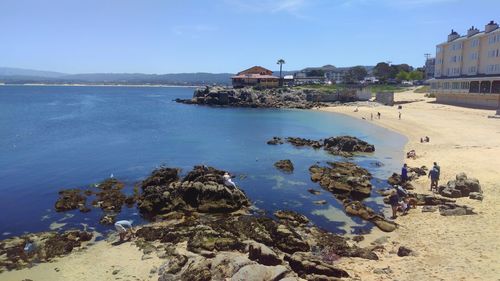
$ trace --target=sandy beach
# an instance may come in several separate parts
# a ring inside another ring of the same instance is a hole
[[[388,106],[359,105],[357,113],[354,106],[341,106],[322,108],[321,110],[349,115],[395,131],[408,137],[405,151],[416,149],[417,158],[405,160],[409,166],[432,166],[432,162],[437,161],[441,167],[441,183],[453,179],[459,171],[479,179],[484,193],[483,202],[464,198],[457,199],[457,203],[472,206],[478,214],[471,216],[443,217],[438,212],[422,213],[420,207],[411,210],[409,215],[397,217],[396,222],[401,225],[396,231],[389,233],[382,232],[376,228],[360,242],[360,246],[368,246],[376,240],[385,247],[378,252],[380,260],[376,261],[357,258],[343,258],[337,265],[350,273],[351,277],[345,280],[500,280],[500,241],[498,234],[500,219],[497,215],[500,207],[500,119],[487,118],[495,111],[472,109],[436,104],[429,98],[409,91],[396,94],[396,100],[419,101],[403,104],[403,110]],[[102,241],[62,258],[27,269],[2,273],[1,279],[6,281],[27,279],[38,280],[158,280],[154,269],[164,262],[155,255],[144,257],[144,253],[130,242],[113,247],[110,242]],[[421,177],[414,184],[418,193],[428,193],[430,182],[426,177]],[[405,246],[415,251],[415,256],[399,257],[395,254],[399,246]],[[430,143],[420,143],[420,137],[430,136]],[[381,119],[376,119],[376,112],[381,112]],[[369,120],[372,112],[375,120]],[[400,111],[402,116],[401,120],[397,117]]]
[[[409,215],[397,217],[400,228],[388,234],[375,229],[362,243],[366,245],[381,237],[388,236],[385,248],[381,253],[379,261],[369,261],[358,259],[344,259],[340,264],[362,280],[500,280],[500,240],[498,236],[500,221],[498,214],[500,207],[500,119],[487,118],[496,111],[474,109],[438,104],[420,94],[409,91],[395,94],[395,101],[421,101],[404,104],[402,110],[398,110],[396,106],[359,106],[356,113],[353,106],[339,106],[320,109],[325,111],[345,114],[357,118],[364,118],[369,122],[395,131],[409,137],[404,151],[415,150],[418,158],[405,160],[409,166],[414,167],[425,165],[430,168],[435,160],[441,167],[441,183],[445,184],[449,180],[453,179],[457,173],[464,172],[468,175],[479,179],[484,193],[483,202],[460,197],[456,203],[472,206],[478,214],[473,216],[442,217],[439,212],[429,213],[422,213],[420,208],[411,211]],[[429,193],[430,180],[422,176],[414,184],[418,193]],[[400,245],[406,246],[416,251],[417,256],[399,258],[395,253]],[[430,136],[430,143],[420,143],[420,137]],[[385,273],[374,274],[374,269],[388,268]],[[376,119],[377,112],[381,112],[381,119]],[[372,112],[375,120],[369,120]],[[397,117],[401,111],[401,120]]]

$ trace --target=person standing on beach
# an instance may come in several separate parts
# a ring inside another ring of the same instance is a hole
[[[438,189],[439,171],[434,167],[429,171],[429,175],[428,176],[431,180],[430,192],[431,191],[433,191],[433,188]]]
[[[392,215],[391,219],[396,219],[397,217],[397,210],[399,206],[399,197],[396,189],[392,189],[389,198],[389,202],[391,206],[392,210]]]
[[[381,113],[379,112],[377,112],[378,119],[381,119]]]
[[[436,163],[438,162],[434,162],[433,164],[433,168],[437,170],[437,178],[439,181],[440,175],[440,166]]]
[[[401,120],[401,112],[399,112],[399,120]]]
[[[408,180],[408,173],[407,164],[405,163],[402,168],[401,173],[401,182],[404,183]]]

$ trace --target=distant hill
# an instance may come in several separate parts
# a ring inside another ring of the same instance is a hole
[[[47,71],[34,70],[28,69],[16,68],[4,67],[0,67],[0,77],[12,76],[15,77],[24,77],[22,76],[29,77],[50,78],[54,78],[63,76],[68,74],[66,74],[57,72]]]
[[[187,73],[165,74],[122,73],[99,73],[77,74],[67,74],[55,72],[21,69],[14,68],[0,67],[0,82],[8,84],[46,83],[49,84],[113,84],[148,84],[171,85],[203,85],[212,84],[227,85],[231,83],[230,77],[234,74],[228,73]]]

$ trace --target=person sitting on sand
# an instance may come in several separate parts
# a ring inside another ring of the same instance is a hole
[[[399,197],[397,192],[394,188],[394,190],[392,190],[389,196],[389,204],[391,205],[392,211],[392,215],[391,219],[396,219],[397,217],[397,211],[400,204],[399,203]]]
[[[427,135],[425,138],[425,142],[430,142],[430,139]]]
[[[115,225],[115,229],[118,231],[120,238],[120,242],[123,242],[129,232],[131,235],[132,238],[134,234],[135,233],[132,226],[132,221],[126,220],[121,220],[116,222],[115,221],[114,227]]]
[[[430,191],[433,191],[433,189],[438,190],[439,170],[434,167],[429,171],[428,177],[432,180],[431,181]]]
[[[408,181],[408,171],[407,164],[405,163],[402,168],[401,173],[401,182],[404,183],[407,181]]]
[[[407,153],[407,158],[411,158],[416,159],[416,154],[415,150],[412,150]]]
[[[223,175],[224,181],[224,185],[229,186],[227,187],[232,187],[236,188],[236,184],[232,181],[231,176],[227,172]]]

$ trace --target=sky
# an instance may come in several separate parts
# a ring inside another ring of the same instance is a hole
[[[485,24],[491,20],[500,21],[500,0],[260,0],[0,0],[0,66],[56,71],[67,73],[90,73],[94,72],[137,73],[226,72],[234,73],[254,65],[260,65],[273,70],[279,69],[275,62],[282,57],[285,61],[284,70],[298,70],[306,67],[330,64],[337,66],[374,65],[379,62],[406,63],[416,67],[424,65],[424,53],[434,54],[436,45],[444,41],[452,28],[463,35],[473,24],[483,31]]]

